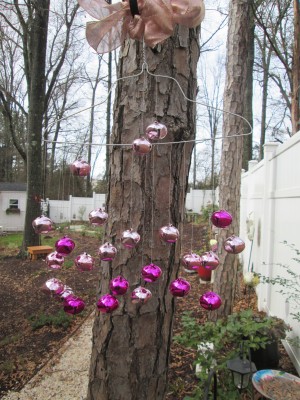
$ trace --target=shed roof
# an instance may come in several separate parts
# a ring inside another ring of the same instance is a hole
[[[0,182],[0,192],[3,191],[11,191],[15,192],[20,191],[26,191],[27,189],[27,185],[26,183],[14,182]]]

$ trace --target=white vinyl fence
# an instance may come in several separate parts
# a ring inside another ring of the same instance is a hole
[[[244,271],[252,270],[265,276],[274,277],[278,275],[284,278],[290,276],[282,265],[288,266],[299,275],[300,271],[300,263],[293,259],[298,256],[292,248],[300,251],[300,237],[299,233],[300,219],[300,131],[281,146],[277,143],[269,143],[264,146],[265,158],[260,162],[250,161],[248,172],[242,173],[241,198],[240,237],[246,240],[246,248],[241,255]],[[265,284],[258,284],[257,291],[259,308],[272,315],[280,317],[293,327],[292,337],[300,336],[300,325],[291,314],[299,311],[300,299],[300,282],[295,282],[296,293],[298,300],[288,300],[286,295],[282,295],[279,291],[287,288]],[[300,373],[300,348],[291,347],[289,343],[284,344],[299,373]]]

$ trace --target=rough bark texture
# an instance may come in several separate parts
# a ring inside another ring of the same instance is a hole
[[[47,35],[50,0],[41,0],[38,2],[32,0],[33,15],[30,24],[30,38],[27,44],[28,45],[27,52],[24,52],[24,57],[29,56],[27,62],[30,67],[30,75],[32,79],[30,81],[28,97],[29,97],[28,125],[27,144],[27,198],[23,246],[34,245],[39,243],[40,238],[34,231],[32,227],[32,222],[36,217],[40,215],[40,204],[39,199],[42,193],[43,186],[42,179],[42,153],[41,148],[45,95],[45,85],[46,81],[45,76],[46,51],[47,47]]]
[[[88,400],[124,400],[163,399],[166,393],[167,375],[175,301],[168,289],[170,282],[177,277],[179,267],[180,241],[171,245],[160,242],[157,230],[170,222],[180,229],[183,218],[187,179],[193,144],[154,145],[150,154],[141,157],[133,153],[131,146],[113,147],[110,153],[110,175],[108,195],[108,207],[109,219],[105,237],[118,247],[119,251],[112,265],[102,262],[99,294],[109,293],[109,279],[120,274],[126,277],[130,283],[129,294],[119,298],[120,306],[112,315],[100,314],[96,316],[93,332],[93,343],[88,394]],[[147,126],[157,118],[168,127],[168,136],[161,142],[180,141],[195,138],[195,106],[185,100],[174,81],[161,77],[155,78],[143,73],[139,77],[123,80],[118,84],[114,109],[114,124],[111,143],[131,143],[142,134]],[[174,77],[179,81],[187,97],[194,99],[196,94],[196,65],[200,54],[196,31],[180,28],[178,34],[156,50],[145,49],[150,72]],[[152,291],[153,298],[145,305],[131,304],[130,293],[134,288],[144,283],[141,278],[141,267],[151,261],[161,267],[163,274],[158,282],[144,285]],[[122,51],[118,73],[123,77],[140,72],[142,63],[142,44],[128,40]],[[125,251],[120,245],[121,232],[131,227],[141,233],[141,241],[135,249]]]
[[[294,0],[294,37],[293,60],[292,79],[293,83],[292,104],[291,108],[292,124],[292,133],[294,134],[300,130],[300,7],[299,0]]]
[[[238,261],[236,256],[226,253],[223,248],[223,243],[226,238],[232,234],[239,235],[239,217],[240,189],[243,149],[243,136],[223,139],[220,180],[220,208],[225,209],[231,213],[233,217],[233,222],[228,229],[224,229],[219,232],[220,265],[216,270],[214,289],[221,296],[223,304],[219,309],[212,314],[212,318],[228,315],[232,310],[235,287],[237,267]],[[230,5],[227,50],[226,81],[224,95],[224,109],[239,115],[243,115],[244,96],[247,73],[248,39],[249,27],[249,14],[250,12],[248,0],[232,0]],[[244,127],[244,123],[242,119],[230,114],[225,113],[223,119],[223,135],[226,137],[243,133]]]

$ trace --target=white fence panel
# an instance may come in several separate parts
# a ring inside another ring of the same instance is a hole
[[[297,254],[290,248],[291,244],[300,252],[300,237],[298,231],[300,220],[299,206],[300,202],[300,172],[298,167],[300,151],[300,131],[281,146],[276,143],[269,143],[265,145],[265,159],[259,163],[253,161],[249,163],[249,171],[242,174],[240,236],[245,239],[246,249],[241,255],[244,271],[251,270],[273,278],[274,276],[289,277],[282,265],[289,265],[293,271],[299,274],[300,264],[293,259]],[[260,284],[257,289],[259,308],[283,319],[293,327],[292,336],[300,336],[300,325],[292,317],[291,313],[299,310],[296,303],[291,300],[287,302],[286,297],[279,293],[280,287],[271,285]],[[300,374],[300,348],[292,348],[288,343],[284,344],[298,371]],[[300,281],[299,286],[299,300],[300,298]],[[249,229],[252,224],[253,230]]]

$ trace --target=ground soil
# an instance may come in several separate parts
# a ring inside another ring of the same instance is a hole
[[[6,248],[0,248],[0,274],[1,278],[0,295],[0,398],[9,390],[20,390],[28,380],[34,376],[62,345],[78,328],[95,308],[99,265],[92,271],[82,273],[73,266],[54,271],[49,269],[43,259],[35,261],[19,259]],[[47,315],[58,315],[62,309],[62,304],[59,300],[44,294],[40,289],[44,282],[52,277],[56,277],[72,288],[76,295],[84,299],[87,305],[83,313],[71,319],[70,326],[66,328],[61,326],[45,325],[38,329],[33,329],[31,322],[39,317]],[[197,383],[194,371],[194,352],[178,344],[174,344],[171,349],[170,370],[169,376],[170,388],[167,400],[179,400],[192,393]],[[200,285],[198,275],[188,273],[183,270],[180,274],[191,282],[192,288],[190,293],[186,298],[176,299],[177,305],[174,326],[174,333],[178,334],[181,330],[180,319],[181,313],[189,308],[200,322],[206,320],[207,314],[199,305],[199,296],[210,288],[210,283]],[[194,243],[197,243],[197,248],[205,249],[208,229],[204,226],[187,224],[183,230],[184,236],[182,243],[184,250],[190,249],[191,243],[191,230]],[[76,244],[76,255],[85,251],[96,257],[100,239],[73,232],[71,236]],[[245,308],[251,303],[251,308],[255,308],[255,293],[246,296],[241,284],[237,291],[236,309]],[[293,367],[282,347],[281,352],[281,364],[280,368],[288,372],[295,373]],[[62,233],[56,232],[57,238],[61,237]],[[72,256],[67,258],[72,261]]]

